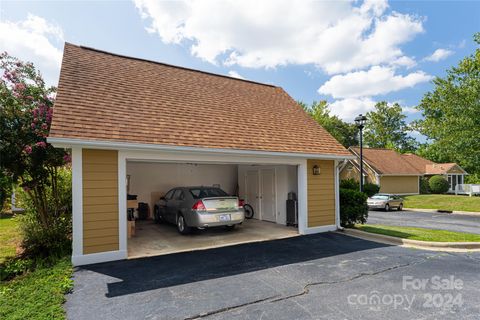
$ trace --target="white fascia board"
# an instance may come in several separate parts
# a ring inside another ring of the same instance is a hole
[[[178,146],[154,144],[148,144],[124,142],[100,141],[78,139],[62,138],[47,138],[47,141],[56,147],[63,148],[71,148],[75,146],[80,146],[84,148],[112,149],[114,150],[163,151],[203,152],[210,153],[244,155],[267,156],[293,157],[298,158],[321,159],[331,160],[344,159],[352,159],[356,157],[352,155],[346,155],[314,154],[287,152],[258,151],[252,150],[227,149],[217,148],[206,148],[196,147]]]

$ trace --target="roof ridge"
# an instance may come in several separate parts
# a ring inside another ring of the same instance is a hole
[[[274,88],[278,88],[278,86],[271,84],[264,83],[246,79],[242,79],[216,73],[201,70],[190,68],[180,66],[166,63],[148,59],[119,54],[99,49],[86,46],[73,44],[65,41],[65,44],[78,47],[79,48],[96,52],[110,55],[128,59],[136,60],[144,62],[153,63],[173,68],[182,69],[187,71],[196,72],[213,76],[221,77],[233,80],[241,81],[250,83],[260,85],[266,86]]]

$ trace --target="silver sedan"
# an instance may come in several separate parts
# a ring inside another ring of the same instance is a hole
[[[369,209],[383,209],[386,211],[390,211],[391,208],[396,208],[400,212],[403,208],[403,199],[397,195],[389,194],[385,194],[379,193],[367,199],[367,204]]]
[[[229,229],[234,229],[235,226],[243,222],[245,218],[243,206],[242,202],[236,196],[230,196],[224,191],[219,188],[202,186],[200,187],[180,187],[172,189],[168,192],[155,204],[154,211],[154,218],[156,222],[167,222],[175,224],[180,234],[188,234],[192,228],[197,228],[201,229],[211,227],[224,226]]]

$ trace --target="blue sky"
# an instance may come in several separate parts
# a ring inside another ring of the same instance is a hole
[[[240,1],[162,2],[147,0],[121,1],[30,1],[2,1],[0,9],[0,49],[37,64],[49,83],[56,84],[64,41],[117,53],[268,83],[283,87],[294,99],[310,102],[323,99],[329,100],[331,111],[349,122],[357,113],[370,111],[375,101],[401,102],[409,121],[421,116],[410,107],[417,105],[424,93],[432,88],[431,79],[435,76],[443,76],[447,68],[456,65],[459,59],[474,52],[473,33],[480,30],[480,1],[410,1],[296,2],[279,0],[269,1]]]

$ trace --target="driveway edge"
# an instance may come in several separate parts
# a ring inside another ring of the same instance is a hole
[[[404,211],[422,212],[426,212],[445,213],[440,209],[427,209],[409,208],[403,208]],[[480,216],[480,212],[459,211],[453,211],[449,214],[469,215],[478,216]]]
[[[378,234],[371,233],[359,230],[353,229],[343,229],[343,231],[336,231],[339,233],[363,239],[392,245],[397,245],[417,248],[419,249],[439,251],[463,251],[480,250],[480,242],[439,242],[423,241],[407,239]]]

